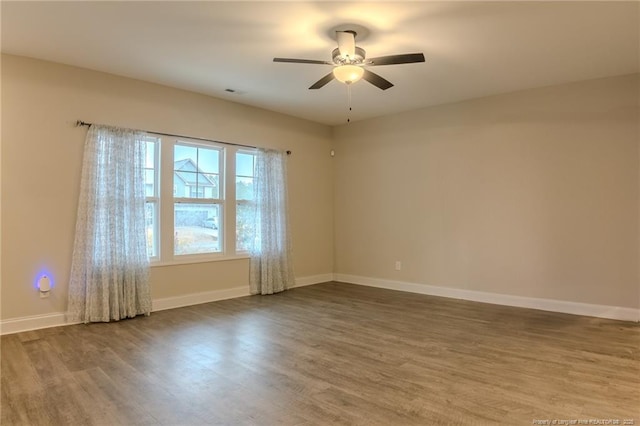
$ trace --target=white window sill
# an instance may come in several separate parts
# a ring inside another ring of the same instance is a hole
[[[212,257],[209,256],[205,257],[189,257],[182,259],[176,259],[169,261],[150,261],[150,268],[159,267],[174,266],[178,265],[193,264],[214,262],[239,260],[246,259],[250,258],[249,254],[237,254],[235,255],[223,255]]]

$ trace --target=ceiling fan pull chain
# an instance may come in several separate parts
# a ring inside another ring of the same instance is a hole
[[[351,96],[351,84],[347,84],[348,103],[349,112],[348,114],[347,123],[350,123],[350,117],[352,109]]]

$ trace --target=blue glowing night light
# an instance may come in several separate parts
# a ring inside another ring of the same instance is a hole
[[[36,275],[36,277],[34,283],[34,287],[36,290],[40,290],[39,285],[41,279],[45,277],[49,279],[50,286],[52,290],[55,285],[54,280],[52,275],[48,270],[44,269],[41,269]]]

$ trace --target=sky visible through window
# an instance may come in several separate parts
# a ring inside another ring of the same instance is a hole
[[[248,154],[238,153],[237,156],[236,170],[236,174],[240,176],[253,176],[254,172],[254,160],[255,156],[252,154]]]
[[[190,159],[197,165],[201,172],[206,173],[219,173],[219,151],[214,149],[201,148],[176,144],[174,151],[174,162]]]

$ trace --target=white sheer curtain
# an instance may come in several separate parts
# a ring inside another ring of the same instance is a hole
[[[291,244],[289,230],[287,192],[287,173],[285,153],[273,150],[260,149],[256,159],[255,184],[256,209],[255,222],[255,233],[251,252],[250,275],[250,294],[271,294],[283,291],[293,286],[295,282],[291,258]]]
[[[105,126],[91,125],[85,143],[79,204],[77,213],[75,238],[70,279],[68,312],[70,319],[85,322],[105,322],[151,313],[151,300],[148,279],[148,264],[145,224],[144,168],[145,150],[144,133],[136,131]]]

